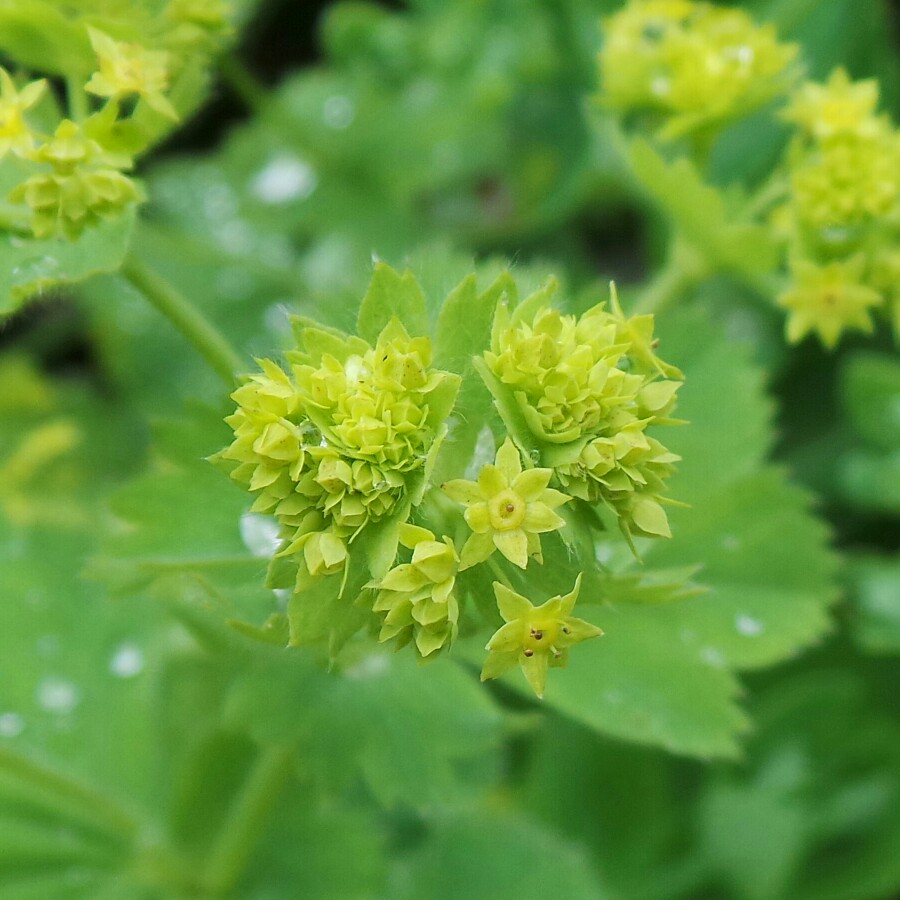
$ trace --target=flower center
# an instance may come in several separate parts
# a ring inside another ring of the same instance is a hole
[[[509,488],[499,493],[489,501],[488,508],[491,526],[496,530],[503,531],[518,528],[524,519],[526,511],[526,504],[519,495]]]
[[[555,652],[553,647],[559,636],[561,621],[554,619],[545,619],[543,620],[530,622],[523,641],[523,651],[527,657],[537,652]]]

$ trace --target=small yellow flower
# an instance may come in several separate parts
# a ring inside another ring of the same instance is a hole
[[[98,96],[118,99],[136,95],[144,99],[151,108],[173,120],[180,118],[177,112],[165,95],[168,88],[168,54],[164,51],[151,51],[138,44],[119,42],[102,32],[89,27],[90,40],[99,60],[100,67],[87,84],[85,90]]]
[[[19,91],[7,71],[0,66],[0,160],[10,151],[19,156],[25,156],[32,150],[34,142],[32,131],[26,122],[23,114],[40,100],[46,90],[46,81],[43,79],[29,83]]]
[[[783,112],[783,118],[799,125],[812,136],[820,140],[825,140],[841,134],[852,134],[866,137],[875,135],[883,127],[875,115],[879,94],[878,82],[874,79],[852,82],[844,68],[837,68],[825,84],[807,82],[799,88],[788,107]]]
[[[824,345],[831,350],[836,346],[844,330],[855,329],[871,333],[872,325],[869,309],[884,302],[879,292],[861,283],[865,267],[865,258],[861,253],[847,260],[835,262],[822,266],[803,260],[797,261],[791,266],[795,284],[778,298],[778,303],[789,311],[786,333],[789,342],[797,343],[810,332],[817,332]]]
[[[476,482],[460,479],[449,481],[441,487],[452,500],[466,505],[465,518],[473,532],[462,549],[460,569],[466,569],[489,558],[496,548],[511,562],[524,569],[530,556],[541,560],[540,534],[557,530],[566,523],[554,510],[572,498],[547,486],[554,471],[548,468],[534,468],[523,471],[519,451],[508,437],[496,454],[495,464],[483,466]]]
[[[571,592],[563,596],[555,596],[537,608],[526,598],[498,582],[493,585],[500,613],[505,623],[491,638],[486,647],[489,652],[481,674],[482,681],[498,677],[518,665],[538,697],[543,698],[548,668],[566,666],[569,648],[573,645],[603,634],[602,630],[587,621],[570,616],[580,589],[581,577],[580,573]]]

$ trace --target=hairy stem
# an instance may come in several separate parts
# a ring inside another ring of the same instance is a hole
[[[186,297],[139,258],[132,253],[126,259],[121,271],[122,275],[189,340],[209,364],[230,388],[234,383],[235,373],[242,368],[241,359],[222,334]]]
[[[293,746],[275,746],[262,750],[239,795],[233,803],[205,866],[202,880],[206,890],[214,896],[222,896],[232,890],[240,878],[263,836],[268,825],[268,818],[292,772],[295,756]]]

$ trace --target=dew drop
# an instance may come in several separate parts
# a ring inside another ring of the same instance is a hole
[[[243,543],[253,556],[261,558],[267,558],[273,556],[279,545],[279,529],[277,521],[271,517],[249,512],[242,515],[240,521],[240,532]]]
[[[13,738],[17,737],[24,731],[25,725],[24,719],[18,713],[12,712],[7,712],[0,715],[0,737],[7,738]]]
[[[39,705],[49,712],[59,714],[70,714],[80,702],[80,694],[77,688],[73,683],[58,677],[48,676],[41,681],[37,690],[37,698]]]
[[[251,192],[262,202],[275,205],[309,197],[316,189],[318,182],[317,174],[309,163],[293,155],[280,155],[273,158],[254,178],[250,186]]]
[[[735,620],[735,628],[742,636],[752,637],[760,635],[764,630],[764,624],[757,619],[746,614],[739,614]]]
[[[133,678],[142,672],[144,667],[144,655],[142,649],[133,642],[124,642],[117,647],[110,661],[109,670],[115,677],[126,679]]]
[[[665,96],[669,94],[671,90],[671,84],[669,79],[662,76],[660,76],[653,79],[650,85],[650,89],[653,94],[657,96]]]
[[[55,656],[59,653],[60,645],[60,639],[58,635],[52,634],[47,634],[38,638],[36,642],[36,648],[38,655],[44,658],[49,658]]]
[[[726,661],[723,655],[719,649],[712,647],[704,647],[700,653],[702,660],[712,667],[721,669],[725,667]]]
[[[385,654],[372,654],[362,659],[354,665],[346,669],[344,673],[345,677],[352,680],[363,680],[377,678],[385,675],[388,671],[390,667],[390,660]]]
[[[329,127],[335,129],[345,129],[352,123],[355,117],[355,105],[351,99],[343,95],[335,95],[326,99],[323,105],[323,121]]]

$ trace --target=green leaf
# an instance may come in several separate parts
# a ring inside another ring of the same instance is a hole
[[[433,818],[424,844],[403,867],[407,869],[403,890],[395,896],[400,900],[428,897],[432,900],[480,900],[489,896],[493,900],[517,900],[550,894],[568,900],[600,900],[609,896],[580,847],[521,815],[478,810],[444,814]]]
[[[18,0],[13,4],[7,4],[0,11],[0,49],[26,68],[55,75],[88,75],[95,67],[95,58],[84,26],[61,13],[58,4],[41,0]]]
[[[105,221],[87,230],[75,241],[52,238],[44,240],[38,240],[8,236],[0,244],[0,316],[9,314],[31,298],[45,293],[58,286],[77,283],[101,273],[116,271],[122,263],[130,240],[135,215],[132,209],[113,220]]]
[[[669,217],[682,236],[714,266],[723,270],[749,274],[772,271],[779,263],[779,248],[770,229],[760,225],[737,221],[732,211],[726,208],[724,195],[714,187],[705,184],[693,163],[685,157],[669,163],[645,140],[639,139],[632,142],[628,149],[628,158],[634,173],[659,209]]]
[[[669,494],[691,506],[669,510],[673,539],[654,542],[642,552],[648,565],[665,568],[693,561],[702,566],[695,579],[711,590],[670,608],[673,632],[702,656],[739,669],[766,666],[789,657],[819,639],[829,628],[827,609],[836,596],[836,560],[828,549],[828,531],[810,512],[809,494],[788,482],[781,470],[762,463],[772,440],[768,402],[762,392],[761,375],[742,350],[729,344],[722,334],[702,320],[699,312],[685,312],[660,319],[659,328],[667,357],[685,369],[686,383],[679,395],[678,415],[690,423],[662,434],[665,444],[683,457],[670,483]]]
[[[358,333],[373,345],[382,330],[394,316],[398,318],[411,336],[426,335],[428,331],[425,297],[414,275],[408,271],[401,274],[383,262],[377,262],[367,291],[360,306],[358,321]]]
[[[508,273],[503,273],[486,290],[478,292],[476,274],[470,275],[449,294],[440,309],[435,335],[435,366],[466,376],[472,372],[472,358],[488,348],[495,307],[503,295],[514,286]]]
[[[400,803],[425,806],[457,796],[466,787],[456,766],[491,753],[499,736],[500,717],[488,695],[471,676],[444,660],[421,666],[407,654],[372,653],[341,673],[326,673],[313,664],[306,653],[294,652],[273,669],[269,664],[248,672],[237,681],[226,709],[227,722],[250,731],[260,742],[298,742],[310,776],[333,789],[341,789],[361,776],[379,801],[390,806]]]

